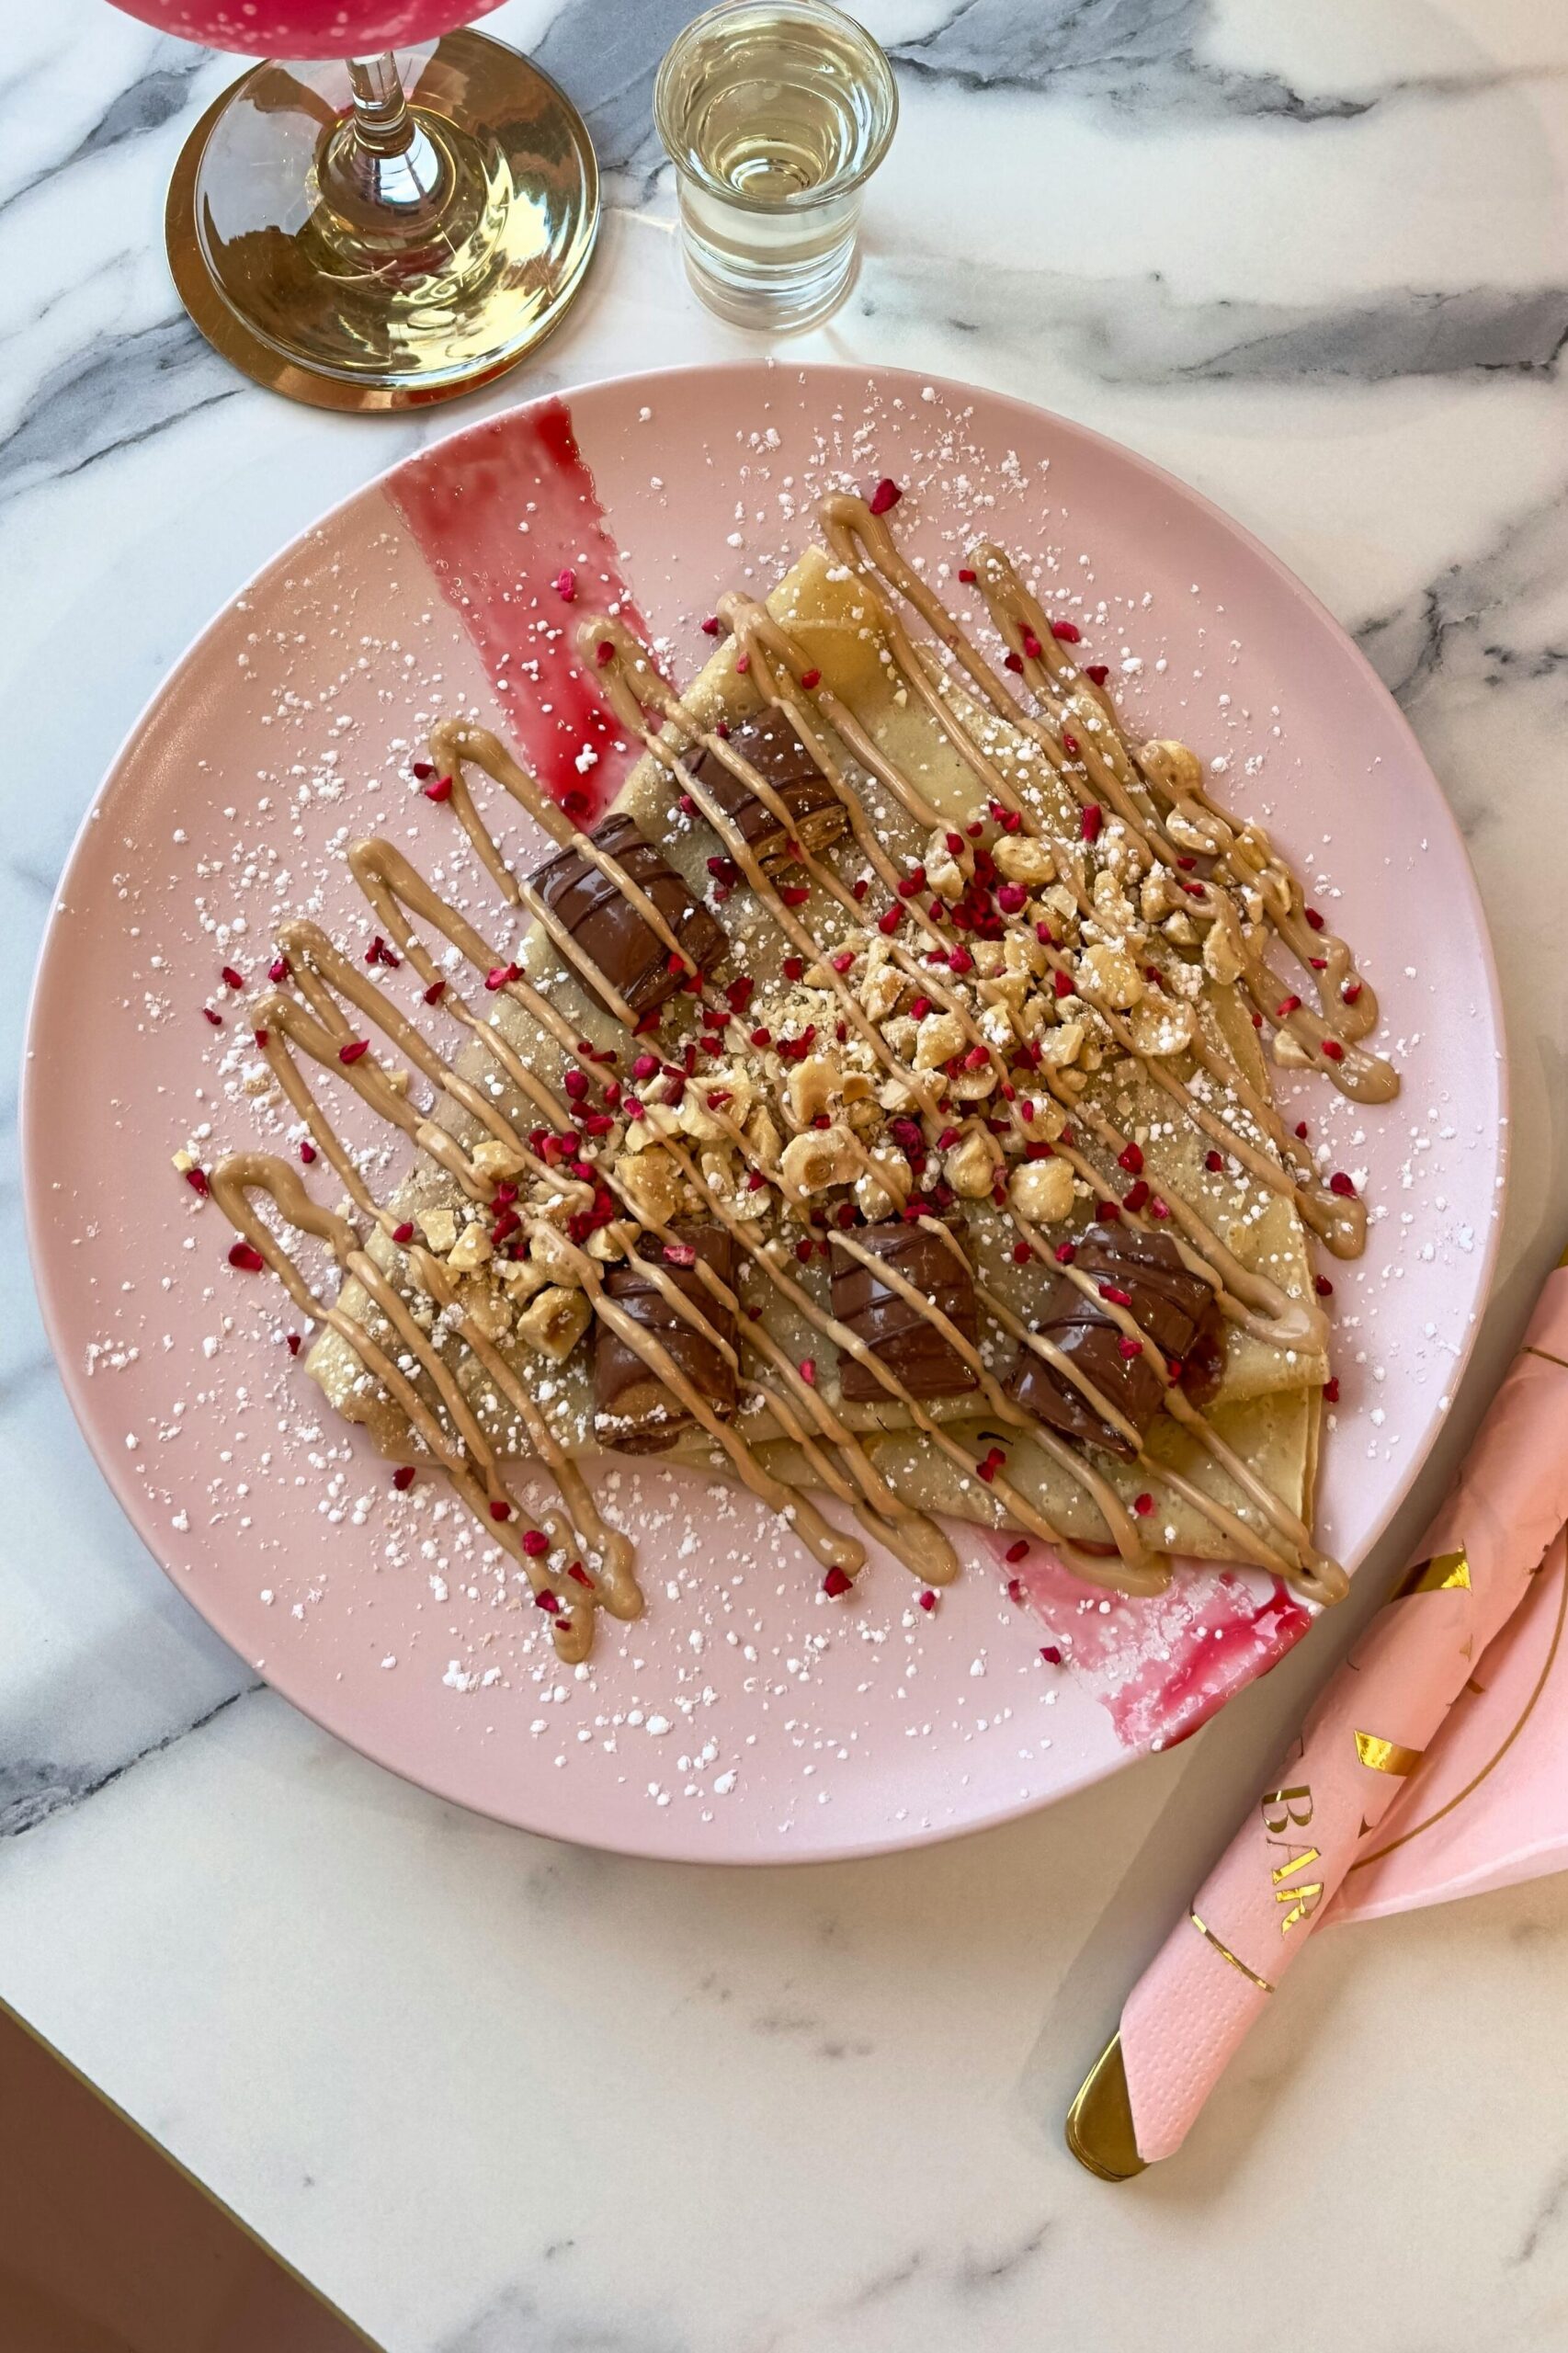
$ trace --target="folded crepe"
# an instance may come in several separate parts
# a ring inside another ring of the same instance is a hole
[[[1023,1527],[1075,1543],[1074,1564],[1126,1584],[1170,1554],[1271,1561],[1321,1598],[1341,1582],[1309,1540],[1326,1347],[1308,1248],[1309,1222],[1339,1253],[1358,1248],[1365,1217],[1346,1179],[1325,1183],[1278,1120],[1262,1040],[1368,1101],[1392,1092],[1392,1073],[1359,1044],[1377,1008],[1264,835],[1217,812],[1185,746],[1130,745],[1110,700],[995,549],[976,551],[978,580],[1030,701],[1017,699],[857,501],[834,501],[826,532],[761,605],[725,598],[729,634],[679,700],[618,623],[589,622],[584,643],[618,712],[647,746],[591,842],[570,829],[490,736],[458,724],[437,731],[438,841],[460,820],[493,887],[454,908],[387,844],[358,845],[351,858],[384,927],[428,983],[417,1031],[308,924],[281,939],[309,1014],[275,1001],[268,1059],[341,1169],[299,1057],[333,1062],[421,1147],[375,1224],[307,1364],[332,1404],[398,1461],[419,1459],[460,1400],[487,1462],[549,1450],[573,1464],[607,1446],[690,1461],[789,1495],[831,1490],[881,1536],[923,1514]],[[342,1011],[347,1001],[435,1083],[427,1113],[389,1101]],[[545,821],[561,847],[542,866],[503,846],[508,799]],[[1288,991],[1267,963],[1278,941],[1319,981]],[[444,1017],[467,1025],[460,1050],[438,1061],[423,1041]],[[384,1370],[410,1332],[401,1298],[422,1335],[401,1391]]]

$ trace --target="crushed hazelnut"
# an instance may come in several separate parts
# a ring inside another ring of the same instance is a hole
[[[979,1122],[968,1122],[960,1139],[944,1155],[943,1171],[946,1180],[960,1197],[969,1199],[985,1199],[992,1189],[999,1159],[994,1139]]]
[[[1016,1212],[1034,1222],[1043,1224],[1058,1223],[1071,1215],[1075,1196],[1073,1169],[1063,1158],[1050,1158],[1025,1164],[1014,1170],[1008,1185],[1008,1199]]]
[[[614,1176],[635,1214],[644,1222],[653,1225],[663,1224],[677,1214],[681,1204],[682,1186],[679,1171],[668,1154],[661,1151],[622,1154],[614,1165]]]
[[[485,1278],[472,1275],[464,1278],[459,1287],[459,1302],[460,1310],[487,1339],[496,1343],[504,1338],[511,1328],[512,1312],[506,1301]]]
[[[926,847],[924,861],[926,882],[929,889],[948,902],[957,901],[962,894],[966,881],[966,870],[972,865],[972,858],[967,847],[960,853],[954,853],[948,846],[949,828],[941,825],[932,833]]]
[[[486,1138],[475,1146],[471,1155],[475,1171],[487,1180],[506,1182],[522,1175],[528,1165],[525,1154],[514,1145],[499,1139]]]
[[[1227,908],[1210,926],[1204,940],[1202,954],[1203,967],[1212,980],[1221,985],[1233,983],[1239,979],[1245,965],[1234,916]]]
[[[840,1089],[841,1076],[837,1064],[826,1056],[811,1055],[790,1070],[787,1089],[790,1110],[797,1126],[805,1127],[817,1116],[828,1109],[833,1096]]]
[[[1058,1021],[1042,1035],[1040,1047],[1042,1063],[1057,1071],[1064,1071],[1075,1062],[1083,1046],[1085,1032],[1084,1023],[1074,1020]]]
[[[455,1211],[448,1207],[434,1207],[418,1211],[416,1221],[430,1249],[443,1256],[451,1250],[457,1239],[457,1220]]]
[[[1202,786],[1202,763],[1192,749],[1176,739],[1153,739],[1141,746],[1138,756],[1140,765],[1169,791],[1188,799]]]
[[[957,1015],[944,1012],[932,1015],[923,1023],[909,1025],[915,1033],[914,1042],[914,1066],[918,1072],[937,1069],[965,1050],[969,1042],[964,1024]],[[890,1024],[887,1035],[897,1025]]]
[[[1124,947],[1104,940],[1086,949],[1080,960],[1076,975],[1079,993],[1090,1002],[1125,1011],[1139,1003],[1144,993],[1144,984],[1136,962]]]
[[[1131,1013],[1130,1031],[1138,1052],[1155,1058],[1168,1057],[1186,1051],[1193,1042],[1196,1027],[1194,1012],[1189,1003],[1151,994]]]
[[[1029,889],[1040,888],[1051,882],[1056,871],[1055,859],[1048,844],[1039,837],[1021,833],[1012,835],[1004,835],[995,843],[993,854],[997,870],[1007,881],[1019,883]]]
[[[869,1155],[875,1172],[862,1168],[855,1182],[855,1199],[858,1206],[869,1222],[877,1222],[902,1209],[913,1188],[913,1175],[906,1156],[894,1146],[875,1146]]]
[[[564,1361],[585,1331],[593,1314],[590,1302],[583,1291],[552,1286],[540,1292],[517,1318],[517,1335],[529,1346],[557,1362]]]
[[[486,1264],[494,1255],[490,1239],[483,1224],[476,1221],[463,1227],[447,1256],[447,1264],[453,1272],[467,1272]]]
[[[854,1180],[860,1165],[849,1131],[838,1124],[823,1130],[811,1130],[792,1139],[784,1151],[779,1169],[786,1185],[797,1192],[809,1196]]]

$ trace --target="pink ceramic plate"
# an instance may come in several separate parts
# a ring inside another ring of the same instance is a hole
[[[269,567],[204,633],[132,733],[75,846],[37,979],[26,1087],[26,1175],[37,1278],[66,1388],[100,1462],[144,1540],[208,1620],[300,1707],[369,1755],[446,1796],[526,1827],[654,1857],[754,1862],[869,1853],[1002,1820],[1081,1784],[1189,1727],[1280,1654],[1307,1621],[1261,1579],[1204,1572],[1164,1603],[1079,1621],[1072,1669],[1040,1656],[1041,1625],[1008,1600],[993,1552],[972,1537],[969,1574],[927,1614],[896,1563],[875,1562],[848,1601],[823,1597],[809,1563],[754,1506],[687,1473],[621,1470],[616,1495],[642,1540],[648,1615],[631,1629],[607,1620],[589,1668],[560,1670],[538,1612],[518,1608],[433,1482],[395,1496],[384,1466],[323,1414],[282,1342],[293,1319],[274,1285],[229,1269],[227,1229],[170,1166],[191,1142],[206,1158],[259,1134],[244,1001],[221,969],[261,983],[277,915],[305,909],[365,945],[368,926],[340,851],[358,833],[387,830],[427,865],[450,853],[454,830],[408,779],[431,713],[465,704],[517,738],[546,778],[602,801],[622,763],[567,657],[553,576],[574,566],[584,599],[619,594],[688,675],[709,648],[695,626],[724,583],[766,584],[810,536],[813,497],[832,482],[899,480],[904,540],[936,567],[977,527],[1042,561],[1042,595],[1074,619],[1136,713],[1215,758],[1223,794],[1273,826],[1365,960],[1406,1086],[1392,1112],[1364,1115],[1315,1085],[1301,1099],[1335,1165],[1363,1172],[1376,1218],[1366,1258],[1335,1273],[1342,1400],[1325,1436],[1320,1509],[1328,1544],[1354,1563],[1382,1527],[1421,1461],[1459,1377],[1491,1263],[1502,1161],[1502,1031],[1483,919],[1459,835],[1406,725],[1358,652],[1298,583],[1232,522],[1166,475],[1079,427],[1000,397],[886,371],[748,364],[619,380],[462,431],[348,501]]]

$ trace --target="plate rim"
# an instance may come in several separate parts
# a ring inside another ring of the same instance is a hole
[[[1497,1121],[1493,1209],[1476,1257],[1473,1286],[1449,1392],[1455,1400],[1467,1373],[1491,1295],[1512,1176],[1511,1049],[1495,951],[1469,848],[1446,791],[1406,715],[1355,638],[1312,588],[1247,526],[1170,469],[1097,428],[1014,393],[924,370],[868,361],[798,359],[763,354],[608,373],[537,392],[457,425],[367,477],[256,566],[193,634],[127,727],[73,835],[51,900],[28,995],[17,1098],[17,1148],[28,1271],[57,1377],[92,1459],[139,1540],[175,1589],[237,1657],[244,1655],[191,1588],[163,1558],[147,1497],[131,1481],[124,1454],[101,1439],[88,1409],[85,1380],[62,1339],[55,1271],[40,1241],[48,1213],[47,1176],[38,1156],[40,1066],[34,1038],[55,960],[66,949],[62,916],[77,868],[122,770],[140,738],[184,671],[241,598],[367,497],[451,445],[528,411],[625,387],[766,376],[835,378],[866,390],[871,384],[983,400],[1108,455],[1197,508],[1224,530],[1330,633],[1384,705],[1404,746],[1429,779],[1459,858],[1481,951],[1481,978],[1496,1047]],[[411,1786],[476,1816],[532,1836],[642,1861],[728,1869],[814,1867],[915,1851],[1011,1824],[1061,1802],[1140,1762],[1144,1751],[1110,1752],[1066,1790],[995,1805],[963,1823],[918,1824],[818,1852],[710,1852],[691,1836],[670,1845],[631,1836],[581,1837],[474,1802],[426,1771],[415,1772],[294,1693],[291,1676],[265,1674],[264,1683],[319,1730]],[[1443,1414],[1405,1461],[1385,1507],[1346,1567],[1354,1575],[1406,1501],[1451,1417]]]

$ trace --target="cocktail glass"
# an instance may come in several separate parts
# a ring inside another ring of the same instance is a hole
[[[463,23],[498,0],[114,0],[129,13],[177,36],[263,58],[209,110],[186,146],[170,188],[165,222],[171,268],[187,310],[217,349],[257,381],[315,405],[355,410],[402,408],[437,401],[503,373],[532,348],[558,320],[579,286],[597,233],[598,174],[585,126],[563,93],[529,60]]]

